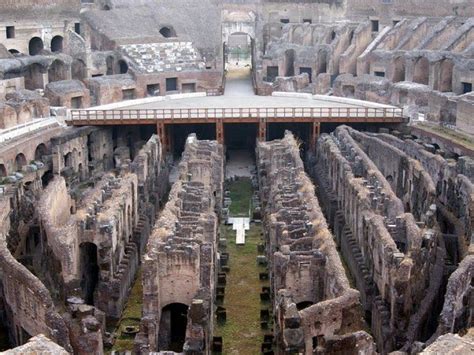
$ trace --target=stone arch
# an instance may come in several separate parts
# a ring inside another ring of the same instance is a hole
[[[20,171],[24,168],[23,167],[27,165],[27,161],[25,156],[23,153],[19,153],[15,158],[15,171]]]
[[[184,344],[186,332],[188,307],[187,305],[180,303],[171,303],[162,308],[159,330],[159,334],[158,341],[160,350],[167,350],[182,353]]]
[[[48,149],[44,143],[42,143],[38,145],[35,150],[35,161],[42,161],[44,160],[44,156],[49,154],[49,153]]]
[[[318,74],[323,73],[327,73],[328,60],[328,56],[326,52],[324,51],[320,51],[318,55]]]
[[[7,176],[8,175],[6,167],[4,164],[0,164],[0,178],[3,178]]]
[[[54,82],[64,80],[68,79],[67,78],[67,65],[62,61],[58,59],[57,59],[53,61],[48,70],[48,81],[50,82]]]
[[[413,80],[414,82],[426,85],[430,84],[429,83],[429,62],[427,58],[425,57],[420,57],[415,63],[414,69]]]
[[[293,31],[292,36],[292,42],[295,43],[303,45],[310,45],[310,43],[305,43],[305,28],[304,30],[303,26],[296,26]]]
[[[67,168],[69,167],[72,168],[74,167],[74,156],[73,152],[68,152],[64,157],[64,167]]]
[[[162,36],[166,38],[168,38],[177,37],[176,32],[172,26],[162,26],[159,31]]]
[[[81,81],[87,78],[87,67],[85,63],[80,59],[74,59],[72,63],[71,72],[72,70],[72,79],[75,80],[79,80]]]
[[[451,92],[452,90],[452,85],[453,69],[454,65],[452,60],[450,59],[444,59],[441,63],[440,65],[439,76],[438,88],[437,89],[442,92]]]
[[[51,41],[51,51],[55,53],[57,53],[62,52],[63,48],[63,37],[59,35],[55,36],[54,36]]]
[[[40,53],[44,48],[44,44],[42,39],[38,37],[33,37],[29,42],[29,54],[33,56],[36,55],[40,54]]]
[[[37,63],[32,63],[34,64],[29,65],[27,71],[25,75],[25,89],[29,90],[42,89],[44,88],[44,79],[43,75],[45,71],[44,67]]]
[[[405,79],[405,60],[403,56],[400,56],[395,59],[394,63],[393,82],[397,82],[404,81]]]

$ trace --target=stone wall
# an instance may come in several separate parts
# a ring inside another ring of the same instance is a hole
[[[305,173],[297,143],[291,133],[287,132],[282,140],[257,144],[257,162],[261,196],[263,204],[266,246],[266,251],[270,266],[271,291],[276,322],[274,329],[277,346],[284,351],[298,351],[306,354],[319,353],[330,353],[333,346],[340,349],[350,343],[365,352],[370,353],[374,351],[374,346],[371,336],[362,331],[362,316],[358,292],[350,287],[334,242],[318,203],[312,183]]]
[[[473,231],[474,198],[473,173],[474,162],[468,157],[461,157],[457,162],[444,158],[441,150],[436,151],[434,146],[427,144],[423,145],[410,139],[401,139],[389,134],[378,134],[377,137],[391,146],[403,151],[410,157],[419,161],[425,170],[431,177],[436,188],[437,219],[442,232],[455,237],[455,242],[453,246],[446,244],[450,257],[456,265],[466,254],[471,253],[471,246]]]
[[[169,307],[177,304],[184,305],[187,310],[187,325],[183,348],[186,353],[210,353],[213,328],[213,308],[218,260],[217,248],[219,215],[222,202],[224,173],[223,168],[223,147],[213,141],[198,141],[195,135],[189,135],[179,168],[179,179],[172,187],[167,204],[157,220],[148,244],[143,266],[143,315],[140,334],[136,337],[136,349],[141,352],[170,350],[172,336],[169,321]]]
[[[5,311],[2,315],[3,322],[8,325],[9,339],[16,345],[23,344],[31,335],[44,334],[68,350],[71,350],[68,331],[64,321],[57,311],[50,293],[43,283],[24,266],[14,258],[7,246],[7,237],[11,229],[10,221],[11,209],[20,207],[18,198],[12,197],[12,202],[8,196],[1,196],[0,201],[0,262],[3,306]],[[13,191],[14,196],[21,192],[21,188]]]
[[[410,346],[415,340],[425,336],[425,324],[431,322],[432,310],[440,296],[445,255],[444,244],[439,234],[434,213],[430,208],[425,213],[425,222],[420,224],[399,199],[384,176],[351,136],[352,130],[340,126],[333,136],[324,135],[318,140],[316,165],[312,165],[310,169],[321,187],[319,191],[328,221],[335,233],[338,244],[361,293],[362,303],[366,312],[366,317],[370,317],[373,334],[377,342],[378,350],[383,352]],[[383,156],[383,150],[378,152]],[[389,154],[385,159],[391,159]]]

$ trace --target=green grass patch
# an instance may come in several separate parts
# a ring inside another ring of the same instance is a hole
[[[229,208],[230,214],[232,216],[248,216],[251,208],[251,202],[253,194],[253,189],[252,184],[250,178],[241,178],[231,183],[228,187],[229,193],[230,191],[231,204]]]
[[[222,226],[221,231],[222,236],[227,238],[227,251],[230,256],[229,261],[230,271],[227,276],[227,282],[224,302],[223,306],[227,309],[227,322],[223,325],[216,325],[215,335],[223,337],[223,354],[259,354],[264,332],[260,328],[260,310],[265,307],[260,301],[261,286],[268,286],[268,281],[259,281],[259,272],[265,270],[256,264],[257,246],[261,240],[260,236],[262,229],[260,224],[251,224],[250,230],[246,232],[246,245],[235,245],[235,233],[230,226]]]
[[[114,330],[117,334],[117,337],[112,349],[107,349],[105,350],[126,351],[132,351],[134,344],[134,336],[125,334],[122,334],[122,330],[127,326],[139,326],[142,313],[143,290],[142,285],[142,274],[141,269],[139,269],[128,299],[126,306],[123,312],[122,317],[116,325]]]

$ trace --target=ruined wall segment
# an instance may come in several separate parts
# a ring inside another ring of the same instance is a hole
[[[318,142],[317,151],[317,165],[312,168],[313,173],[321,187],[320,192],[330,224],[335,232],[337,242],[356,282],[367,317],[371,317],[372,329],[379,351],[390,351],[410,345],[422,335],[425,323],[429,321],[431,308],[440,296],[445,254],[444,245],[431,206],[426,213],[425,222],[420,224],[399,199],[384,176],[351,136],[351,132],[357,134],[346,127],[339,127],[332,136],[323,135]]]
[[[169,306],[179,303],[187,309],[187,324],[182,346],[185,353],[209,353],[213,328],[213,306],[218,259],[217,248],[219,216],[221,205],[224,173],[223,166],[223,147],[213,141],[198,141],[195,135],[189,135],[179,168],[179,180],[175,182],[169,195],[169,199],[156,224],[147,246],[147,251],[144,257],[143,274],[143,316],[141,324],[141,331],[136,340],[137,351],[159,351],[170,350],[173,331],[170,326]]]
[[[332,346],[342,348],[350,343],[368,353],[374,353],[374,345],[371,336],[362,331],[362,315],[359,300],[359,293],[350,286],[330,232],[315,195],[314,187],[305,172],[299,153],[298,144],[290,132],[286,132],[283,139],[265,143],[259,143],[257,149],[257,162],[261,195],[263,203],[266,244],[266,251],[270,266],[271,293],[273,297],[273,309],[275,313],[275,337],[279,348],[283,351],[298,351],[306,354],[319,353],[331,353]]]

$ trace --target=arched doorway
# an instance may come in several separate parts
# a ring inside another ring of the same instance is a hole
[[[93,243],[86,242],[81,244],[80,247],[81,273],[81,281],[80,285],[83,293],[83,297],[86,303],[90,305],[94,305],[94,295],[99,279],[99,272],[98,259],[97,246]]]
[[[51,51],[55,53],[57,53],[62,52],[63,48],[63,37],[58,35],[58,36],[53,37],[51,43]]]
[[[451,92],[452,90],[452,83],[453,69],[454,65],[451,59],[446,59],[441,62],[440,68],[439,79],[439,85],[438,90],[442,92]]]
[[[56,59],[58,60],[54,60],[48,70],[48,78],[49,82],[53,82],[65,80],[67,79],[67,67],[65,63],[60,60]]]
[[[74,164],[74,156],[72,152],[68,152],[64,157],[64,164],[65,168],[73,168]]]
[[[27,165],[27,161],[26,158],[23,153],[20,153],[16,156],[15,161],[15,171],[22,171],[23,167]]]
[[[48,155],[48,150],[45,144],[41,143],[42,144],[39,144],[35,150],[35,161],[44,161],[44,156]]]
[[[27,72],[25,76],[25,89],[29,90],[42,89],[44,88],[44,79],[43,75],[46,69],[41,66],[41,65],[37,63],[32,63],[28,68]]]
[[[182,353],[186,335],[187,320],[188,306],[180,303],[173,303],[166,306],[162,309],[159,330],[159,340],[158,342],[160,351],[172,351]]]
[[[120,74],[126,74],[128,71],[129,67],[126,61],[124,60],[119,60],[118,62],[118,66]]]
[[[428,59],[424,57],[420,57],[415,63],[413,79],[414,82],[426,85],[430,84],[429,83],[429,63]]]
[[[33,56],[36,55],[40,54],[44,47],[44,44],[41,38],[37,37],[34,37],[30,40],[29,45],[29,54]]]
[[[72,70],[72,79],[75,80],[80,80],[80,81],[84,80],[87,76],[87,68],[84,62],[80,59],[75,59],[72,63],[71,72]]]
[[[404,81],[405,79],[405,62],[404,58],[401,56],[397,58],[396,58],[394,62],[393,82],[397,82]]]

